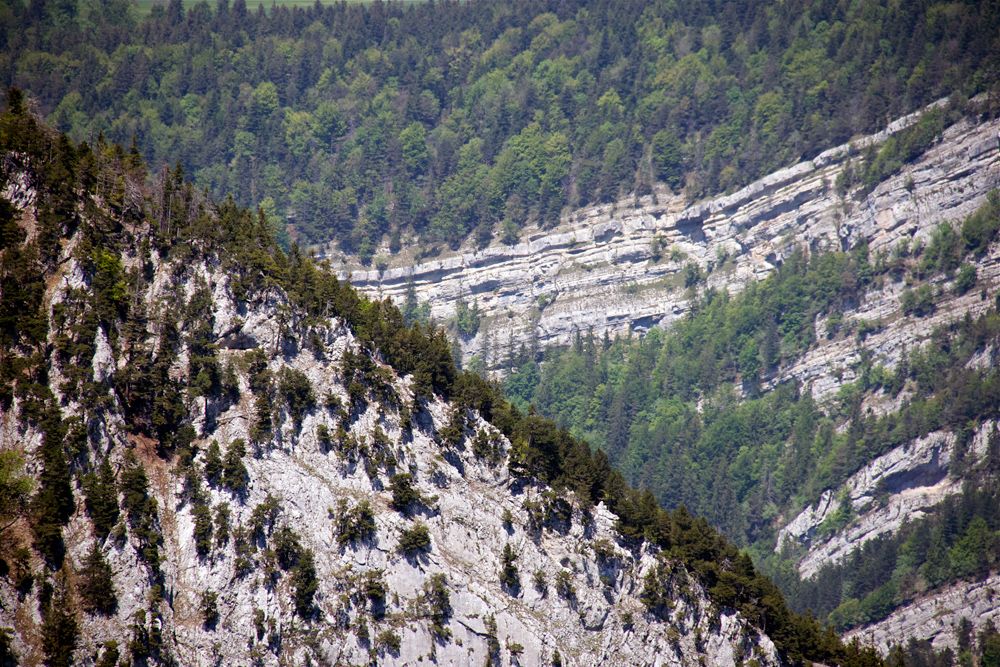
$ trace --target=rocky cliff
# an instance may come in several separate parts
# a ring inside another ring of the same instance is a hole
[[[662,583],[669,599],[654,612],[641,600],[646,575],[665,566],[656,549],[618,535],[611,512],[507,469],[511,442],[472,410],[460,434],[444,439],[455,409],[439,397],[415,400],[413,375],[399,375],[376,356],[369,361],[387,400],[355,394],[343,371],[345,355],[369,355],[343,321],[303,317],[278,285],[260,285],[237,297],[237,279],[219,257],[194,258],[184,248],[159,255],[138,242],[121,252],[121,274],[140,279],[132,299],[151,325],[138,339],[162,361],[175,340],[176,348],[166,374],[182,382],[199,361],[196,337],[230,375],[225,398],[187,394],[191,442],[176,451],[129,427],[123,394],[98,390],[129,375],[129,355],[102,325],[74,364],[52,350],[66,343],[57,324],[48,333],[44,372],[64,421],[86,424],[73,463],[77,475],[72,493],[75,509],[63,531],[66,552],[58,574],[33,550],[15,565],[38,580],[0,580],[0,625],[13,628],[13,648],[25,665],[41,664],[45,608],[51,619],[53,593],[80,628],[76,664],[95,664],[117,651],[139,663],[190,665],[369,664],[656,665],[782,663],[771,641],[734,611],[711,604],[704,589],[677,563]],[[88,247],[84,224],[62,241],[44,288],[43,311],[56,322],[79,305],[80,296],[99,289],[83,264],[94,251],[108,267],[115,260]],[[30,477],[44,478],[46,435],[25,413],[25,398],[20,394],[0,412],[0,451],[23,454]],[[106,538],[97,535],[80,473],[106,459],[121,484],[122,517]],[[100,613],[83,610],[78,596],[88,556],[96,549],[109,564],[115,604]],[[30,179],[10,178],[3,195],[17,204],[16,222],[31,243],[39,234],[39,201]],[[256,381],[265,376],[298,379],[306,407],[287,401],[261,404]],[[79,362],[91,368],[97,403],[75,392]],[[134,240],[150,234],[147,220],[126,224],[121,237]],[[31,544],[27,517],[14,526],[14,541]],[[106,223],[115,211],[87,209]],[[270,432],[262,436],[261,420],[270,420]]]
[[[936,652],[947,648],[958,654],[958,629],[963,618],[970,621],[974,636],[1000,620],[1000,608],[997,604],[997,591],[1000,587],[1000,576],[994,575],[983,581],[972,583],[958,583],[897,610],[883,621],[851,632],[849,636],[874,645],[887,655],[893,646],[906,643],[911,638],[928,639]]]
[[[943,222],[962,218],[977,208],[990,190],[1000,185],[997,136],[1000,122],[967,118],[949,127],[932,148],[858,201],[834,187],[838,177],[849,166],[858,167],[864,149],[911,125],[919,116],[915,114],[891,123],[885,131],[829,150],[810,160],[782,170],[729,195],[691,205],[662,189],[650,196],[572,211],[554,229],[527,231],[515,246],[493,245],[477,252],[471,249],[412,264],[412,253],[402,252],[383,272],[345,265],[340,273],[360,290],[374,296],[389,296],[400,304],[411,280],[421,300],[429,300],[433,316],[441,320],[454,316],[457,299],[476,300],[485,318],[477,336],[461,342],[465,356],[500,360],[510,344],[567,344],[575,330],[620,333],[668,324],[688,310],[692,293],[685,289],[685,269],[692,263],[708,274],[707,285],[734,291],[767,275],[797,245],[816,250],[847,248],[865,238],[873,251],[889,250],[902,241],[925,239]]]
[[[411,279],[422,298],[429,298],[436,318],[451,317],[457,298],[476,299],[486,317],[480,334],[462,342],[467,360],[473,353],[497,363],[513,344],[566,344],[576,330],[619,333],[666,325],[686,312],[698,289],[684,284],[690,264],[708,276],[703,284],[734,292],[770,273],[796,245],[815,250],[849,248],[864,239],[874,254],[921,242],[925,246],[942,223],[959,221],[980,206],[988,193],[1000,185],[999,122],[967,118],[949,127],[929,150],[866,195],[838,191],[834,184],[845,169],[857,167],[864,147],[878,144],[915,121],[915,115],[892,123],[885,132],[828,151],[808,161],[772,175],[732,195],[690,206],[663,190],[647,198],[576,211],[553,230],[536,233],[513,247],[498,246],[380,272],[355,270],[351,279],[362,290],[400,300]],[[818,502],[783,520],[775,548],[801,554],[797,566],[802,577],[812,577],[823,563],[836,563],[870,540],[895,532],[905,521],[918,519],[946,497],[961,492],[964,479],[951,468],[955,435],[940,431],[906,443],[868,463],[839,487],[825,490]],[[978,288],[959,296],[949,275],[930,279],[937,307],[926,317],[906,316],[900,298],[911,285],[901,280],[878,281],[862,300],[841,313],[840,327],[865,335],[832,335],[822,317],[816,321],[817,343],[802,356],[763,380],[764,391],[795,379],[823,405],[831,405],[841,388],[859,378],[861,354],[891,371],[904,353],[929,344],[932,332],[966,316],[976,317],[992,306],[1000,288],[1000,251],[996,247],[976,261]],[[941,594],[899,609],[886,620],[857,632],[888,651],[891,644],[926,638],[938,649],[955,644],[953,627],[961,617],[978,618],[977,629],[996,614],[992,584],[957,584]],[[905,390],[893,400],[874,394],[865,398],[864,411],[877,416],[898,410],[911,395]],[[965,454],[972,464],[985,453],[992,420],[978,425]],[[844,503],[853,517],[842,530],[823,530]],[[988,350],[969,365],[984,368],[996,365],[996,351]]]

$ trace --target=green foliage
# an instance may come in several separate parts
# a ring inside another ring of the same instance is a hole
[[[83,608],[89,612],[109,616],[114,614],[117,608],[117,599],[112,578],[112,571],[96,541],[85,559],[83,568],[80,573],[79,591]]]
[[[26,511],[33,486],[31,478],[24,473],[24,459],[18,452],[11,450],[0,451],[0,525],[0,531],[5,529]]]
[[[100,659],[95,662],[95,667],[117,667],[120,654],[118,648],[118,643],[112,639],[104,643],[104,650],[100,657]]]
[[[990,244],[995,240],[1000,229],[1000,191],[994,190],[988,194],[986,203],[975,212],[964,220],[961,229],[961,235],[966,252],[978,257],[985,254]]]
[[[480,429],[473,440],[472,445],[473,454],[478,458],[483,459],[494,465],[498,464],[502,459],[501,443],[499,438],[499,434],[489,432],[485,429]],[[506,516],[509,516],[509,509],[505,508]],[[509,519],[505,522],[509,523]]]
[[[970,264],[963,264],[959,269],[955,282],[955,291],[960,295],[964,294],[971,290],[976,285],[978,278],[977,270],[975,266]]]
[[[675,134],[669,130],[661,130],[653,136],[651,144],[651,157],[658,178],[669,185],[672,189],[677,190],[682,184],[682,160],[681,145]]]
[[[70,593],[64,580],[59,585],[59,595],[43,608],[41,633],[42,639],[42,649],[44,656],[44,664],[48,667],[71,667],[75,664],[73,659],[79,634],[79,626],[72,613],[72,606],[70,602]]]
[[[102,540],[106,538],[118,520],[120,511],[118,500],[118,490],[108,457],[105,457],[102,461],[96,478],[90,477],[85,485],[87,510],[93,522],[96,535]]]
[[[509,543],[505,543],[501,556],[501,564],[499,576],[500,582],[502,586],[510,589],[515,589],[519,587],[520,581],[517,567],[515,563],[517,555]]]
[[[61,527],[66,524],[75,510],[74,498],[70,482],[70,473],[63,449],[64,428],[57,409],[49,409],[43,419],[48,423],[41,425],[45,434],[41,448],[42,468],[39,480],[39,489],[32,501],[34,547],[52,563],[58,564],[62,557],[63,545]]]
[[[532,574],[532,581],[534,588],[544,596],[547,594],[547,589],[548,585],[547,581],[547,577],[544,571],[539,569]]]
[[[413,476],[409,473],[399,473],[390,477],[390,490],[392,494],[391,506],[398,511],[402,512],[406,512],[412,504],[421,500],[420,492],[414,487]]]
[[[309,619],[314,613],[313,600],[318,588],[318,581],[314,556],[311,550],[305,549],[301,553],[292,575],[291,582],[294,589],[293,600],[297,614],[303,618]]]
[[[932,233],[930,245],[923,252],[919,266],[922,273],[942,273],[950,275],[959,265],[964,252],[961,234],[949,223],[945,223]]]
[[[216,544],[217,548],[222,548],[228,543],[230,535],[230,519],[231,513],[228,503],[222,502],[216,507],[215,524],[215,528]]]
[[[398,654],[401,646],[401,637],[396,633],[390,629],[386,629],[379,633],[376,639],[376,644],[380,647],[388,651],[393,654]]]
[[[198,503],[193,506],[191,511],[195,522],[193,535],[195,540],[196,551],[201,558],[208,556],[211,551],[214,524],[210,505],[203,503]]]
[[[487,643],[487,654],[486,665],[498,665],[500,658],[500,645],[497,633],[497,626],[494,614],[490,614],[485,621],[485,627]]]
[[[438,641],[444,641],[451,637],[451,630],[445,627],[451,617],[452,611],[450,603],[450,593],[446,575],[442,573],[432,574],[425,583],[422,598],[427,610],[427,614],[430,620],[430,634]]]
[[[269,493],[264,501],[255,506],[250,519],[249,526],[252,538],[256,539],[264,536],[270,534],[273,529],[276,520],[281,510],[278,499],[274,497]]]
[[[922,285],[915,290],[906,289],[902,294],[900,302],[902,311],[905,315],[909,315],[917,317],[923,317],[932,314],[936,308],[934,301],[934,296],[933,291],[930,285]]]
[[[556,574],[555,581],[555,589],[558,595],[563,598],[569,600],[575,598],[576,592],[575,587],[572,582],[572,577],[569,571],[565,570],[561,570]]]
[[[305,373],[299,370],[286,367],[283,367],[279,375],[279,383],[278,390],[279,394],[284,401],[297,429],[300,428],[303,417],[315,408],[316,400],[311,383]]]
[[[353,542],[373,536],[376,531],[374,520],[374,513],[368,501],[363,501],[356,506],[349,509],[347,499],[340,499],[338,503],[338,507],[335,517],[335,532],[338,543],[341,547]]]
[[[243,462],[243,458],[246,454],[245,442],[238,438],[232,441],[227,448],[226,455],[222,467],[222,485],[232,493],[239,496],[245,494],[249,480],[249,474]]]
[[[216,592],[207,590],[202,592],[199,608],[201,615],[204,628],[210,630],[215,628],[219,620],[218,605],[218,595]]]
[[[277,557],[278,565],[284,570],[289,570],[297,564],[303,552],[299,536],[289,528],[287,524],[283,524],[273,534],[271,538],[271,543]]]
[[[902,168],[904,164],[913,160],[929,148],[945,126],[945,113],[936,108],[924,112],[916,123],[890,137],[883,143],[874,156],[869,158],[866,162],[861,180],[865,192],[870,192],[878,184]]]
[[[186,309],[188,358],[188,387],[190,395],[211,398],[221,391],[222,375],[217,356],[217,347],[214,343],[212,295],[207,286],[202,285],[191,297]]]
[[[959,89],[970,94],[986,87],[995,8],[961,4],[943,13],[937,3],[885,7],[874,16],[866,5],[837,5],[817,14],[802,0],[776,10],[773,1],[703,8],[671,3],[638,6],[625,15],[607,3],[579,0],[566,5],[504,1],[495,8],[446,3],[279,8],[235,21],[228,10],[194,7],[154,13],[142,21],[117,0],[114,10],[19,12],[21,30],[34,36],[31,47],[15,51],[9,66],[11,77],[28,85],[41,113],[75,137],[94,137],[102,128],[120,143],[135,136],[152,163],[173,163],[182,154],[186,170],[219,201],[231,192],[241,207],[270,202],[275,216],[294,216],[295,231],[309,242],[331,239],[369,259],[381,239],[411,228],[427,242],[455,244],[471,233],[488,236],[499,221],[507,239],[529,216],[546,224],[556,221],[563,207],[646,189],[654,177],[695,196],[730,189],[834,145]],[[74,155],[53,167],[53,181],[79,181],[130,213],[124,186],[88,176],[88,161]],[[879,157],[870,179],[881,176],[928,142],[920,126]],[[164,227],[181,224],[183,186],[164,192]],[[323,45],[317,46],[309,26],[323,27]],[[144,167],[131,164],[134,182],[144,181]],[[521,199],[521,215],[508,210],[514,197]],[[950,49],[952,36],[961,34],[963,49]],[[28,114],[16,113],[17,123],[27,125]]]
[[[412,375],[415,400],[409,408],[419,411],[434,394],[452,402],[454,415],[479,414],[513,443],[509,465],[515,473],[549,482],[557,488],[528,510],[535,530],[564,527],[578,507],[585,520],[590,505],[602,499],[619,517],[619,527],[626,539],[653,541],[698,577],[715,598],[737,604],[755,626],[763,628],[796,660],[801,618],[791,615],[771,583],[751,568],[740,571],[745,580],[729,581],[719,562],[738,562],[739,552],[701,520],[695,520],[680,509],[671,516],[658,507],[652,488],[642,493],[629,488],[621,474],[612,471],[608,457],[535,413],[526,417],[491,384],[474,374],[457,372],[447,335],[437,328],[406,327],[402,313],[388,302],[364,299],[293,245],[285,255],[265,215],[242,210],[230,201],[213,206],[212,215],[191,214],[199,208],[179,166],[158,186],[165,189],[156,206],[150,245],[167,257],[202,258],[220,262],[238,299],[260,299],[270,290],[285,290],[290,305],[279,313],[286,336],[295,336],[298,321],[338,318],[353,331],[358,346],[344,360],[346,382],[363,386],[363,397],[391,398],[391,374]],[[759,291],[748,312],[770,316],[762,324],[727,324],[729,297],[707,290],[697,310],[714,316],[696,324],[709,332],[723,331],[724,345],[710,349],[717,376],[735,373],[733,355],[744,349],[746,337],[760,336],[761,368],[809,345],[812,315],[839,304],[833,294],[846,273],[865,284],[867,259],[859,253],[831,261],[792,256],[768,290]],[[174,380],[169,373],[184,344],[175,314],[165,312],[159,325],[159,346],[154,356],[136,337],[126,370],[113,381],[131,430],[156,434],[161,455],[175,446],[180,471],[193,472],[190,444],[195,432],[187,420],[185,385],[193,378]],[[133,449],[126,449],[119,482],[124,512],[142,557],[158,580],[160,535],[157,503],[149,492],[149,480]],[[451,235],[470,221],[467,195],[482,186],[475,163],[487,148],[487,141],[453,142],[456,172],[443,176],[457,196],[447,215],[432,217],[442,234]],[[521,131],[510,149],[538,160],[534,177],[549,191],[545,211],[552,213],[564,162],[558,131],[543,140],[541,123]],[[35,386],[16,387],[23,422],[39,425],[47,437],[45,446],[62,451],[68,430],[51,395]],[[255,508],[247,527],[234,530],[238,577],[252,571],[255,544],[274,529],[281,503],[270,497]],[[271,398],[280,398],[280,386],[272,387],[268,357],[261,352],[244,359],[258,404],[259,436],[270,430]],[[629,142],[609,140],[597,177],[602,198],[615,187],[614,172],[634,166]],[[253,85],[246,133],[260,133],[277,111],[270,86]],[[222,462],[222,484],[238,493],[246,488],[245,443],[234,441]],[[141,661],[157,653],[160,628],[142,615],[133,622],[132,658]],[[678,364],[672,386],[689,386],[682,401],[699,397],[703,387],[676,381],[698,375],[680,363],[699,340],[694,335],[686,348],[678,342],[667,359]],[[307,618],[311,613],[309,560],[303,552],[293,568],[296,595],[309,599],[296,609]],[[602,91],[598,108],[607,123],[619,123],[630,102],[613,91]],[[281,530],[262,560],[267,576],[277,576],[280,562],[293,563]],[[428,527],[418,524],[401,534],[398,551],[411,554],[431,546]],[[437,639],[446,639],[447,605],[440,605],[441,593],[434,585],[426,592],[432,621],[441,629]],[[737,506],[725,491],[726,472],[717,464],[708,469],[717,507]],[[401,506],[412,504],[413,485],[397,480]],[[624,365],[625,343],[606,340],[604,356],[619,354]],[[581,340],[578,353],[598,361],[595,342]],[[659,355],[629,352],[639,370]],[[606,441],[622,443],[631,437],[631,422]],[[622,398],[618,410],[624,415],[644,402]],[[18,333],[17,346],[48,339],[43,326],[40,339]],[[163,582],[157,581],[149,599],[154,606],[162,599]],[[573,595],[568,573],[558,583],[562,595]],[[17,369],[25,378],[39,372],[39,362]],[[793,392],[784,393],[774,409],[796,403]],[[606,391],[629,374],[617,373],[603,382]],[[928,361],[914,354],[915,373],[925,373]],[[733,431],[719,427],[717,442],[727,442]],[[639,372],[630,380],[636,385],[654,385]],[[715,388],[716,376],[700,378],[707,389]],[[59,160],[67,154],[65,145],[50,152]],[[362,217],[382,215],[375,205]],[[190,498],[195,499],[201,490],[192,483]],[[131,331],[142,332],[143,324],[133,322]],[[822,651],[801,654],[823,659]],[[746,442],[756,437],[749,432],[740,434]],[[658,346],[666,339],[652,336]]]
[[[122,507],[125,511],[134,536],[139,540],[141,558],[154,570],[158,570],[160,561],[159,545],[162,540],[158,527],[158,504],[155,497],[150,496],[148,479],[144,469],[138,460],[133,449],[129,449],[125,452],[123,469],[120,478],[120,488],[122,495]]]
[[[813,579],[800,581],[796,578],[782,578],[781,583],[795,606],[812,608],[819,619],[827,618],[838,631],[881,621],[901,605],[917,597],[957,581],[982,581],[1000,560],[1000,545],[996,538],[1000,520],[996,510],[1000,492],[993,474],[1000,462],[1000,435],[994,430],[989,437],[992,452],[969,475],[970,480],[959,497],[951,497],[925,516],[904,525],[896,534],[867,542],[839,563],[823,566]]]
[[[374,614],[379,614],[381,609],[384,604],[386,596],[386,588],[382,578],[383,570],[369,570],[365,575],[362,584],[362,588],[364,595],[368,598],[372,605]]]
[[[401,533],[397,547],[397,551],[402,554],[411,555],[417,552],[427,550],[431,544],[430,534],[428,528],[423,524],[418,524],[410,529],[404,529]]]
[[[220,480],[220,476],[224,470],[220,447],[217,440],[213,440],[206,451],[204,458],[203,468],[206,482],[210,485],[215,486]]]
[[[471,308],[462,296],[456,302],[456,324],[459,334],[464,338],[468,338],[473,336],[478,332],[481,320],[481,316],[478,304],[478,299],[474,301]]]
[[[13,649],[13,643],[12,630],[9,628],[0,628],[0,667],[16,667],[19,663],[17,655]]]

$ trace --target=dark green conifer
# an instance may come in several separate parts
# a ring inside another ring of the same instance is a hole
[[[58,414],[58,410],[50,407],[41,426],[45,433],[41,452],[43,467],[40,477],[40,488],[33,501],[33,528],[35,548],[53,563],[60,560],[63,547],[61,527],[67,523],[75,508],[74,498],[70,484],[70,471],[62,448],[63,432],[62,422]]]
[[[204,468],[205,480],[209,485],[213,486],[219,481],[219,476],[223,470],[223,464],[221,456],[221,451],[217,441],[213,439],[206,452],[204,462]]]
[[[17,656],[13,649],[13,643],[12,630],[9,628],[0,628],[0,667],[15,667],[19,664]]]
[[[313,599],[318,588],[318,582],[314,556],[311,550],[306,549],[301,552],[299,559],[292,576],[292,584],[294,588],[294,601],[297,614],[304,618],[309,618],[313,612]]]
[[[96,540],[85,560],[81,575],[79,590],[83,608],[90,613],[97,613],[105,615],[112,615],[117,607],[117,600],[112,577],[112,570],[99,546]]]
[[[241,439],[235,439],[229,444],[223,464],[222,477],[223,486],[236,495],[244,493],[246,489],[249,475],[242,459],[246,454],[245,441]]]
[[[79,626],[72,612],[71,596],[64,577],[60,575],[59,589],[59,595],[44,606],[43,612],[42,635],[42,647],[44,655],[44,664],[48,667],[71,667],[75,664],[73,659],[79,632]]]
[[[120,513],[115,478],[108,458],[106,457],[102,462],[96,478],[91,478],[89,483],[86,487],[86,504],[88,512],[91,517],[96,535],[102,540],[106,538],[117,521]]]

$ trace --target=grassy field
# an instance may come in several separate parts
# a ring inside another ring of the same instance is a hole
[[[303,7],[315,5],[315,0],[246,0],[246,4],[249,11],[256,12],[260,6],[264,7],[265,11],[269,11],[274,6],[280,5],[288,7],[298,6]],[[139,16],[144,18],[149,15],[153,6],[159,4],[166,6],[168,0],[135,0]],[[182,0],[182,4],[185,10],[203,1],[208,1],[213,10],[215,6],[215,0]],[[393,0],[405,5],[427,1],[425,0]],[[368,4],[371,0],[346,0],[350,3]],[[341,0],[320,0],[322,4],[337,4]]]

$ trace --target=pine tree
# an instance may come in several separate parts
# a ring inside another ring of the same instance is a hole
[[[64,427],[56,409],[50,409],[41,426],[45,433],[41,453],[43,461],[43,468],[40,478],[40,489],[33,502],[33,528],[35,548],[53,563],[59,563],[64,548],[61,527],[67,523],[75,508],[74,498],[70,484],[70,472],[62,446]]]
[[[84,568],[81,572],[81,581],[79,589],[82,601],[83,608],[90,613],[98,613],[109,616],[113,614],[117,607],[117,600],[112,577],[112,571],[96,540],[85,560]]]
[[[88,512],[91,517],[96,535],[102,540],[106,538],[118,520],[120,511],[117,494],[117,487],[112,469],[107,456],[102,462],[96,479],[92,478],[86,488],[86,504]]]
[[[99,661],[96,662],[95,667],[116,667],[118,664],[119,655],[118,644],[116,641],[112,640],[105,643],[104,648],[104,652],[101,656]]]
[[[0,628],[0,667],[15,667],[19,664],[17,655],[13,650],[13,643],[12,630],[8,628]]]
[[[125,459],[125,465],[121,480],[121,485],[123,496],[123,505],[129,517],[130,521],[134,524],[140,519],[148,493],[148,479],[143,468],[139,463],[134,450],[126,450]]]
[[[204,469],[205,479],[208,484],[213,486],[218,482],[218,478],[223,469],[223,465],[220,448],[217,441],[214,439],[207,449],[204,461]]]
[[[248,473],[242,459],[246,452],[244,439],[235,439],[229,444],[223,464],[222,477],[223,485],[233,493],[240,495],[247,489]]]
[[[301,552],[298,563],[292,576],[292,584],[295,588],[294,601],[297,614],[304,618],[309,618],[313,611],[313,599],[318,588],[318,583],[314,556],[311,550],[306,549]]]
[[[42,647],[44,655],[44,664],[48,667],[72,667],[74,663],[73,658],[79,633],[79,626],[72,613],[71,596],[64,578],[61,573],[59,585],[60,594],[54,601],[50,601],[43,610],[42,639]]]
[[[518,570],[517,566],[514,564],[517,557],[517,555],[509,543],[505,543],[501,556],[501,562],[500,579],[501,585],[507,588],[516,588],[520,585]]]

